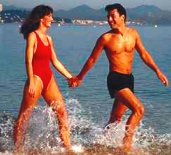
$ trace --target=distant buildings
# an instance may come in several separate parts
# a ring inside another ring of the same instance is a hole
[[[4,11],[3,10],[3,6],[4,5],[0,4],[0,12]]]
[[[3,10],[3,6],[0,2],[0,13],[2,12]],[[3,21],[1,15],[1,13],[0,15],[0,23],[4,22]]]
[[[103,25],[107,24],[107,21],[103,21],[89,20],[85,20],[75,19],[71,21],[73,22],[72,23],[76,25],[100,25],[98,26]]]
[[[93,12],[95,12],[88,15],[86,13],[78,15],[80,14],[78,12],[77,19],[74,11],[80,12],[76,9],[75,11],[73,9],[66,13],[67,14],[60,15],[60,12],[57,13],[56,11],[54,14],[54,23],[57,23],[58,26],[67,24],[82,25],[91,25],[95,26],[102,25],[106,25],[107,23],[106,18],[102,17],[105,15],[99,15],[98,18],[93,18],[91,17],[96,17],[96,11],[94,9]],[[145,11],[144,10],[144,7],[143,7],[141,12],[143,12],[140,14],[132,9],[132,12],[130,12],[131,16],[129,16],[127,23],[129,25],[139,25],[137,26],[146,25],[171,25],[171,10],[170,12],[168,11],[161,11],[152,15]],[[25,18],[29,15],[30,11],[30,10],[23,9],[19,9],[14,7],[12,8],[8,8],[1,3],[0,4],[0,24],[3,23],[22,23]],[[151,8],[146,9],[149,10],[151,10]],[[143,13],[144,11],[145,12],[145,14]],[[82,8],[81,11],[82,13]]]

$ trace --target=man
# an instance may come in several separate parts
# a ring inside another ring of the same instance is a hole
[[[111,5],[107,5],[105,9],[107,12],[108,23],[112,29],[107,32],[101,35],[97,41],[95,46],[90,56],[83,67],[81,71],[76,78],[70,80],[70,86],[75,87],[80,85],[83,79],[87,72],[91,69],[102,52],[104,50],[108,59],[109,63],[109,73],[107,79],[107,84],[108,88],[111,98],[115,98],[115,99],[108,124],[121,121],[121,119],[126,110],[129,109],[132,111],[126,123],[126,131],[125,135],[123,139],[123,146],[125,150],[130,150],[134,133],[136,128],[139,124],[140,120],[143,118],[144,112],[144,106],[138,98],[134,93],[134,78],[132,74],[132,67],[135,50],[138,52],[141,58],[147,66],[151,68],[156,74],[161,81],[167,87],[169,83],[167,78],[161,71],[155,63],[153,59],[149,53],[145,48],[142,42],[139,34],[136,29],[130,28],[125,24],[126,20],[126,10],[122,5],[118,4],[113,4]]]

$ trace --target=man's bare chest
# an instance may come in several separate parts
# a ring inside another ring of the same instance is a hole
[[[134,38],[133,38],[129,36],[127,36],[123,37],[119,35],[119,36],[112,37],[107,43],[105,49],[106,47],[107,51],[117,53],[125,52],[132,53],[134,51],[135,47],[135,42]]]

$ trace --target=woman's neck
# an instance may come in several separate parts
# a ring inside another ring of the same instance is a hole
[[[47,31],[47,28],[45,27],[40,26],[36,31],[40,33],[45,35]]]

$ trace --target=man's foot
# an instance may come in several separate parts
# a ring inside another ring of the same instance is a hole
[[[22,146],[18,147],[14,147],[16,148],[14,149],[13,154],[16,155],[23,154],[24,152],[24,147]]]
[[[123,144],[122,148],[124,152],[131,152],[132,150],[132,136],[126,136],[126,138],[125,136],[123,140]]]

